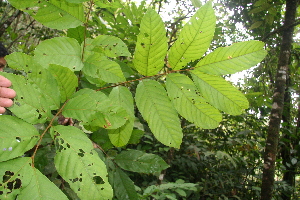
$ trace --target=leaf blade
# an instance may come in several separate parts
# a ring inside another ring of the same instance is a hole
[[[183,135],[181,129],[179,119],[177,113],[169,99],[164,88],[157,82],[153,80],[149,80],[140,82],[136,90],[136,94],[135,98],[137,106],[143,117],[148,123],[151,130],[156,138],[162,143],[168,146],[179,148],[182,140]]]

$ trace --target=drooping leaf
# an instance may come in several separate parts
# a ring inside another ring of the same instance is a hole
[[[4,115],[0,115],[0,152],[0,162],[21,156],[27,151],[34,147],[39,139],[39,134],[35,127],[22,120],[12,116]]]
[[[107,171],[106,167],[104,163],[100,158],[97,153],[93,148],[93,145],[84,132],[74,127],[70,126],[56,126],[52,128],[51,133],[52,138],[55,140],[55,144],[57,151],[54,162],[57,170],[60,175],[69,183],[73,191],[77,193],[78,197],[81,199],[97,199],[102,200],[112,199],[113,194],[112,189],[108,181],[107,175]]]
[[[70,99],[66,105],[63,110],[63,114],[65,117],[69,117],[77,119],[84,122],[88,126],[90,127],[90,130],[96,129],[100,127],[104,128],[113,129],[119,128],[120,126],[124,125],[128,118],[128,114],[125,109],[118,105],[115,105],[105,94],[101,92],[97,92],[90,89],[83,89],[78,92]]]
[[[163,22],[159,15],[153,9],[148,9],[142,20],[140,27],[140,32],[137,38],[136,48],[135,50],[133,62],[135,67],[140,74],[147,76],[156,75],[162,68],[164,64],[164,59],[166,55],[168,46],[167,45],[166,30]]]
[[[130,52],[129,52],[127,47],[125,43],[119,38],[114,36],[106,35],[100,35],[95,38],[96,39],[88,40],[87,41],[86,48],[91,51],[96,51],[94,52],[102,53],[106,56],[109,57],[114,58],[118,56],[131,56]]]
[[[47,40],[46,40],[40,43],[35,50],[35,60],[37,60],[43,67],[47,68],[49,64],[55,64],[67,67],[73,71],[78,71],[82,69],[83,65],[82,61],[81,60],[81,48],[76,39],[65,37],[59,37]]]
[[[216,19],[212,5],[211,1],[209,1],[200,8],[183,28],[180,33],[178,38],[174,44],[170,49],[169,56],[168,55],[170,67],[174,70],[178,70],[186,66],[186,64],[197,59],[200,59],[202,55],[206,52],[213,38],[215,29]]]
[[[172,104],[169,99],[165,90],[157,81],[152,80],[148,80],[140,82],[136,90],[136,94],[135,98],[137,106],[143,117],[148,123],[151,130],[156,138],[162,143],[168,146],[173,147],[179,148],[182,140],[183,134],[182,134],[179,120],[178,115]]]
[[[51,98],[49,101],[40,89],[30,80],[26,80],[23,76],[11,74],[0,72],[0,74],[7,78],[11,81],[13,85],[13,89],[16,91],[17,95],[14,99],[14,105],[9,108],[15,115],[29,123],[35,124],[39,123],[43,123],[48,120],[52,119],[51,109],[55,108],[57,105],[52,104]],[[59,94],[57,94],[56,98],[59,98]]]
[[[69,3],[64,0],[41,0],[37,1],[31,0],[9,0],[9,3],[18,9],[28,13],[38,21],[44,25],[50,28],[57,29],[63,29],[74,28],[83,24],[85,21],[83,6],[82,4],[77,4]]]
[[[118,63],[115,62],[108,59],[104,56],[100,56],[100,55],[96,53],[88,57],[84,63],[84,65],[83,72],[87,75],[94,78],[100,79],[108,83],[115,83],[125,81],[125,78],[121,69],[121,68]]]
[[[61,102],[64,102],[72,96],[75,91],[77,86],[78,86],[78,81],[77,77],[69,68],[58,65],[51,64],[49,67],[49,70],[56,80],[57,81],[61,97]]]
[[[113,185],[116,197],[119,199],[121,199],[126,200],[124,199],[133,200],[137,200],[139,199],[136,191],[134,185],[133,181],[129,178],[127,174],[124,173],[121,169],[117,168],[116,169],[113,176],[114,185],[113,183]]]
[[[228,47],[222,47],[218,48],[213,52],[209,54],[197,63],[195,67],[195,71],[201,71],[208,74],[219,75],[232,74],[244,70],[248,69],[254,66],[260,62],[265,57],[267,52],[263,49],[264,43],[259,41],[246,41],[242,42],[236,43]]]
[[[144,153],[146,152],[135,150],[129,150],[127,151],[123,151],[115,157],[115,162],[122,168],[126,170],[141,173],[153,173],[160,172],[165,169],[169,167],[169,165],[160,157],[154,154]]]
[[[135,116],[134,115],[134,109],[133,98],[131,93],[128,88],[122,87],[115,87],[111,92],[109,96],[113,103],[122,107],[126,109],[127,113],[129,114],[129,118],[123,126],[117,129],[114,129],[108,130],[108,135],[110,139],[110,140],[115,146],[120,147],[126,145],[130,139],[133,128]]]
[[[193,71],[192,76],[195,84],[201,93],[208,102],[216,108],[225,112],[232,115],[237,115],[242,113],[244,109],[247,109],[249,105],[247,98],[238,90],[222,78],[221,77],[205,74],[199,71]]]
[[[191,79],[184,75],[177,73],[172,73],[167,76],[166,86],[168,94],[175,107],[179,114],[191,122],[196,124],[198,126],[203,128],[212,129],[217,127],[222,119],[222,116],[218,110],[207,103],[205,99],[201,97],[198,90]]]
[[[58,188],[42,174],[35,168],[31,167],[32,159],[28,157],[22,157],[24,158],[19,158],[0,163],[0,176],[3,177],[2,182],[0,186],[1,199],[19,199],[42,200],[46,199],[53,200],[57,200],[59,199],[64,200],[68,199],[59,188]]]

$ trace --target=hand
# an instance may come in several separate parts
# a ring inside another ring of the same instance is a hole
[[[5,107],[9,107],[13,105],[12,97],[13,99],[16,95],[16,93],[13,89],[7,88],[11,86],[11,81],[10,81],[6,78],[0,75],[0,114],[4,113],[6,109],[5,108]]]

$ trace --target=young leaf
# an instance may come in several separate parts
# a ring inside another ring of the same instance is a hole
[[[74,4],[70,3],[60,0],[50,0],[52,1],[44,0],[37,1],[27,0],[9,0],[9,3],[18,9],[28,13],[34,18],[41,23],[46,26],[53,29],[63,29],[74,28],[78,26],[83,24],[85,21],[83,6],[82,4]]]
[[[247,98],[238,90],[222,78],[220,77],[205,74],[199,71],[193,71],[192,76],[195,84],[201,93],[208,102],[216,108],[225,112],[232,115],[237,115],[241,114],[243,110],[248,108],[249,104]]]
[[[88,126],[90,126],[90,130],[98,129],[99,127],[111,129],[115,129],[125,124],[126,120],[128,119],[128,115],[125,109],[120,106],[114,104],[105,94],[101,92],[97,92],[90,89],[83,89],[76,93],[75,93],[74,97],[68,101],[66,105],[63,110],[63,114],[65,117],[69,117],[77,119],[82,121]]]
[[[49,67],[49,70],[56,80],[58,84],[59,89],[61,96],[61,102],[64,102],[71,97],[74,93],[78,85],[78,81],[77,77],[69,68],[58,65],[51,64]]]
[[[81,60],[81,48],[78,43],[76,39],[65,37],[58,37],[52,39],[46,40],[40,43],[35,50],[35,60],[37,60],[43,67],[47,68],[49,64],[55,64],[67,67],[73,71],[78,71],[82,69],[83,65],[82,61]]]
[[[133,62],[135,67],[140,74],[147,76],[156,75],[162,68],[164,64],[164,59],[166,55],[168,46],[167,43],[166,32],[163,21],[157,13],[153,9],[148,9],[142,20],[140,27],[140,32],[137,38],[136,48],[135,50]]]
[[[169,167],[169,165],[160,157],[154,154],[149,154],[141,151],[135,150],[129,150],[127,151],[123,151],[115,157],[115,162],[122,168],[126,170],[141,173],[153,173],[160,172],[165,169]]]
[[[42,200],[46,199],[49,200],[66,200],[68,199],[59,188],[58,188],[42,174],[35,168],[31,167],[32,159],[27,157],[23,157],[0,163],[0,176],[3,177],[3,181],[0,185],[0,189],[1,199],[19,199]]]
[[[165,90],[157,81],[151,80],[147,80],[145,81],[141,81],[137,87],[135,97],[137,106],[139,110],[144,118],[148,123],[151,130],[156,138],[162,143],[168,146],[172,147],[179,148],[182,140],[183,135],[181,129],[179,120],[178,115],[172,104],[169,99]]]
[[[109,97],[116,105],[120,105],[121,107],[125,108],[127,112],[129,115],[129,120],[121,127],[117,129],[108,130],[108,135],[110,139],[110,140],[115,146],[120,147],[126,145],[130,139],[133,128],[135,116],[134,115],[134,109],[133,98],[131,93],[128,88],[122,87],[115,87],[111,92],[109,96]]]
[[[97,153],[93,148],[93,145],[84,132],[74,127],[70,126],[54,126],[51,131],[51,135],[55,142],[57,153],[54,160],[56,168],[58,172],[70,185],[73,191],[77,193],[78,197],[81,199],[97,199],[102,200],[112,199],[113,194],[112,189],[108,181],[107,175],[107,171],[106,167],[104,163],[100,158]]]
[[[178,70],[186,66],[186,64],[197,59],[200,59],[202,55],[206,52],[213,38],[215,29],[216,19],[212,5],[211,1],[209,1],[199,9],[190,20],[182,29],[178,38],[174,44],[170,49],[169,56],[169,63],[170,67],[174,70]]]
[[[201,71],[208,74],[219,75],[232,74],[243,70],[248,69],[253,66],[260,62],[265,57],[267,52],[263,49],[264,43],[259,41],[246,41],[242,42],[236,43],[228,47],[222,47],[218,48],[213,52],[209,54],[197,63],[195,67],[195,71]]]
[[[134,185],[133,181],[129,178],[127,174],[122,171],[121,169],[117,168],[113,175],[113,186],[116,197],[121,200],[121,199],[125,200],[126,199],[133,200],[137,200],[139,199],[136,191]]]
[[[166,86],[168,94],[175,107],[179,114],[191,122],[196,124],[198,126],[203,128],[212,129],[217,127],[222,119],[222,116],[219,111],[207,103],[203,97],[199,96],[198,90],[194,84],[191,79],[184,75],[177,73],[172,73],[167,76]]]
[[[11,159],[16,157],[21,156],[27,151],[34,147],[39,139],[39,134],[35,127],[16,117],[5,115],[0,115],[0,150],[1,148],[0,155],[0,162]]]
[[[106,82],[109,83],[115,83],[125,81],[125,78],[121,69],[121,68],[118,63],[115,62],[108,59],[108,58],[104,56],[100,56],[100,54],[96,53],[87,58],[84,64],[83,72],[87,75],[94,78],[101,79]]]

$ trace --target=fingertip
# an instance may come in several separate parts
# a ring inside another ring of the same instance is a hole
[[[3,114],[6,110],[4,107],[0,107],[0,114]]]

